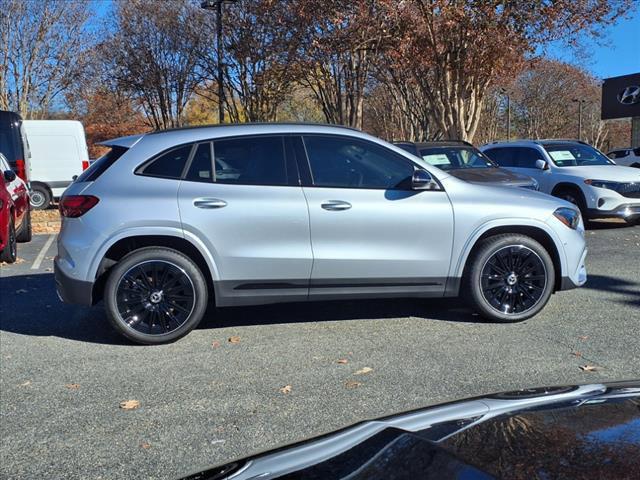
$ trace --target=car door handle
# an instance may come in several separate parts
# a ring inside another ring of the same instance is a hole
[[[198,198],[193,201],[194,206],[199,208],[206,209],[216,209],[225,207],[227,204],[227,202],[223,200],[214,198]]]
[[[335,211],[348,210],[353,206],[351,204],[345,201],[333,200],[329,200],[321,204],[322,208],[329,211]]]

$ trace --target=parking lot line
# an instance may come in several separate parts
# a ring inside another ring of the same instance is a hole
[[[35,259],[31,269],[35,270],[39,269],[42,262],[45,256],[51,245],[56,237],[56,235],[50,235],[49,237]]]

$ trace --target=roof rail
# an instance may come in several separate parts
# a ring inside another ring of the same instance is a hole
[[[360,132],[359,129],[342,125],[334,124],[310,122],[247,122],[245,123],[228,123],[218,124],[200,125],[179,127],[167,129],[155,130],[149,133],[150,135],[163,133],[167,132],[188,130],[210,128],[219,128],[239,126],[255,126],[278,125],[285,126],[283,125],[298,126],[318,126],[340,128]]]

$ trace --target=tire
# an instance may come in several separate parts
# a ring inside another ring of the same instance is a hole
[[[586,223],[588,219],[587,214],[588,214],[586,202],[582,193],[578,187],[575,188],[563,187],[553,192],[553,196],[557,197],[576,205],[579,209],[584,222]]]
[[[12,216],[9,223],[8,235],[7,242],[4,249],[0,253],[0,261],[8,263],[14,263],[17,258],[17,243],[15,227],[14,220]]]
[[[113,327],[123,336],[136,343],[150,345],[172,342],[185,335],[197,326],[203,317],[207,306],[208,298],[207,283],[204,276],[196,264],[188,257],[172,249],[161,247],[147,247],[135,251],[127,255],[112,268],[105,286],[104,299],[108,318]]]
[[[30,242],[32,239],[32,232],[31,211],[30,207],[27,212],[24,216],[22,222],[21,228],[16,237],[18,242],[23,243]]]
[[[37,184],[32,186],[30,200],[31,207],[36,210],[42,210],[46,209],[50,206],[52,198],[51,194],[47,188],[42,185]]]
[[[531,318],[541,311],[548,301],[554,289],[555,279],[555,271],[553,262],[549,254],[543,246],[532,238],[518,234],[503,234],[487,238],[480,243],[469,261],[464,283],[469,302],[474,309],[483,317],[489,320],[503,323],[516,322]]]

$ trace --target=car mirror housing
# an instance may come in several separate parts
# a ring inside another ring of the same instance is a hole
[[[545,160],[539,159],[537,159],[535,164],[537,169],[543,170],[547,170],[549,169],[549,165],[548,164]]]
[[[16,178],[16,174],[14,171],[10,170],[6,170],[5,172],[4,170],[4,179],[6,183],[8,183],[13,182]]]
[[[420,169],[416,169],[413,174],[412,179],[411,186],[412,190],[440,190],[440,186],[427,171]]]

